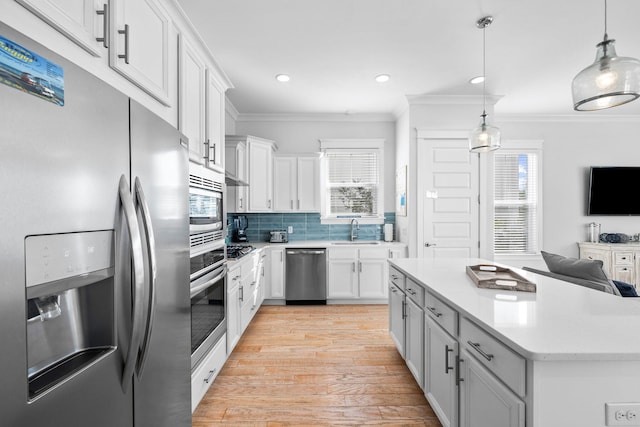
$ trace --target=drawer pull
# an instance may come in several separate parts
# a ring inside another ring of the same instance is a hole
[[[411,288],[408,288],[407,291],[409,293],[412,295],[416,295],[418,293]]]
[[[481,349],[479,343],[474,343],[468,339],[467,343],[475,350],[483,356],[486,360],[490,361],[494,358],[494,354],[488,354]]]
[[[427,308],[433,315],[437,317],[441,317],[442,315],[442,313],[437,312],[436,308],[434,307],[427,307]]]
[[[445,345],[445,374],[449,374],[449,370],[453,370],[455,368],[449,366],[449,353],[454,351],[454,349],[449,347],[448,345]]]
[[[209,373],[208,377],[204,379],[204,382],[208,384],[209,382],[215,374],[217,370],[217,369],[213,368],[215,369],[209,371]]]

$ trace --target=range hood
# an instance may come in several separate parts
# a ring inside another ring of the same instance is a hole
[[[236,176],[232,174],[227,171],[225,174],[225,183],[229,186],[249,186],[249,183],[246,182],[240,179]]]

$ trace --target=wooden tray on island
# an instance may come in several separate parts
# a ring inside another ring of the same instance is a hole
[[[536,292],[536,284],[528,280],[507,268],[497,266],[488,264],[481,264],[466,267],[467,274],[479,288],[484,288],[506,290],[511,290],[529,292]]]

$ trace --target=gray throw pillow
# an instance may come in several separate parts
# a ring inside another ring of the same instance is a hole
[[[550,272],[610,285],[613,294],[620,295],[617,289],[609,279],[603,269],[603,262],[600,260],[591,260],[570,258],[559,255],[541,251],[544,260]]]

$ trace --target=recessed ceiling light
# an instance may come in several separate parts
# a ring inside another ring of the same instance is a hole
[[[282,82],[289,82],[290,80],[290,76],[286,74],[279,74],[275,77],[277,81]]]
[[[389,81],[390,77],[388,74],[380,74],[375,77],[376,82],[383,83]]]
[[[473,84],[479,84],[483,82],[484,82],[485,79],[484,76],[476,76],[469,80],[470,83]]]

